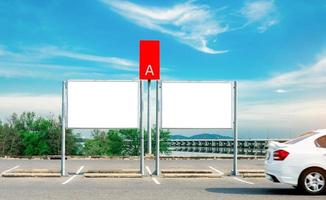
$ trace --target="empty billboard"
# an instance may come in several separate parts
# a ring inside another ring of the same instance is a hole
[[[162,128],[169,129],[188,129],[193,128],[223,129],[231,129],[233,121],[232,109],[233,103],[233,87],[232,82],[162,82],[162,120],[161,122]]]
[[[67,128],[139,128],[139,82],[137,81],[67,81]]]

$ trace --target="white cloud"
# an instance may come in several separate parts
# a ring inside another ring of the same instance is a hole
[[[278,89],[274,91],[277,93],[286,93],[287,91],[283,89]]]
[[[273,1],[258,0],[260,1],[255,1],[246,3],[244,7],[243,7],[241,11],[244,16],[247,17],[248,20],[253,21],[258,21],[264,18],[269,15],[272,12],[276,9],[275,8]]]
[[[259,24],[258,28],[257,29],[259,33],[262,33],[266,31],[271,27],[275,25],[279,22],[277,18],[276,17],[277,10],[273,0],[258,0],[256,1],[251,1],[247,2],[241,10],[241,14],[248,20],[247,25],[255,23]]]
[[[268,20],[265,22],[261,24],[263,25],[260,25],[257,29],[259,33],[263,33],[268,30],[268,29],[274,25],[276,25],[278,22],[278,20],[274,19],[270,19],[272,20]]]
[[[325,124],[326,112],[325,114],[326,106],[325,96],[319,98],[307,96],[309,97],[282,102],[282,98],[274,101],[258,102],[253,101],[245,103],[240,103],[238,115],[239,117],[239,128],[242,135],[250,136],[250,133],[257,135],[254,137],[263,138],[261,137],[284,138],[293,137],[305,131],[322,128],[326,128]]]
[[[283,101],[267,101],[261,102],[257,104],[253,102],[251,103],[245,103],[240,112],[243,119],[255,120],[255,124],[258,121],[263,121],[267,119],[280,122],[285,121],[287,122],[293,120],[293,118],[301,119],[303,123],[303,121],[309,122],[313,121],[317,122],[321,125],[323,125],[324,120],[326,116],[325,109],[326,111],[326,100],[322,99],[317,99],[314,97],[308,97],[295,100],[282,102]],[[266,126],[266,124],[261,124],[262,126]],[[299,126],[303,124],[297,124]]]
[[[73,51],[64,50],[54,46],[46,46],[48,47],[36,48],[31,48],[32,52],[34,49],[34,51],[42,53],[44,55],[51,57],[64,57],[79,60],[97,62],[110,64],[109,65],[108,67],[110,67],[122,70],[131,71],[137,71],[138,69],[138,63],[134,61],[122,58],[117,57],[113,57],[101,56],[89,54],[81,53]]]
[[[134,72],[138,70],[138,62],[131,60],[118,57],[102,56],[91,54],[82,53],[77,51],[62,49],[55,46],[50,46],[36,47],[24,47],[23,49],[19,49],[19,51],[11,51],[7,49],[2,45],[0,45],[0,63],[13,66],[16,64],[21,66],[24,62],[25,65],[31,64],[36,66],[48,66],[52,65],[56,68],[60,67],[60,65],[54,62],[51,64],[42,64],[49,59],[58,57],[74,59],[75,60],[92,62],[96,63],[100,63],[107,68],[117,69],[123,71],[127,71]],[[76,70],[76,66],[62,65],[61,64],[61,68],[65,69]],[[88,68],[95,70],[93,65]],[[79,67],[80,71],[86,68]],[[85,66],[90,65],[88,63],[83,65]],[[6,70],[11,72],[12,70]]]
[[[265,80],[249,81],[239,81],[239,117],[242,128],[253,129],[259,128],[261,130],[274,129],[279,131],[279,136],[282,137],[282,134],[290,130],[294,130],[294,134],[310,129],[325,128],[326,111],[326,56],[320,56],[313,64],[306,66],[302,66],[296,70],[273,76]]]
[[[289,92],[291,91],[295,92],[308,91],[312,91],[321,89],[325,88],[326,80],[326,56],[320,56],[316,61],[316,62],[311,65],[305,66],[301,66],[299,69],[281,74],[272,76],[271,78],[265,80],[249,81],[242,81],[242,87],[245,91],[249,90],[255,93],[264,90],[276,90],[280,88]]]
[[[47,46],[35,48],[29,47],[19,48],[14,51],[9,50],[5,46],[0,44],[0,77],[4,77],[8,78],[19,77],[37,78],[46,79],[61,79],[59,80],[75,78],[94,78],[101,79],[122,77],[134,77],[138,69],[138,62],[132,60],[116,57],[103,56],[81,53],[77,51],[62,49],[55,46]],[[72,59],[78,61],[86,61],[84,62],[79,62],[78,65],[65,64],[56,62],[58,57]],[[113,71],[108,74],[108,69],[116,69],[119,71]]]
[[[44,64],[36,63],[14,62],[0,62],[0,77],[12,78],[17,77],[36,78],[50,80],[59,79],[61,80],[69,78],[107,78],[108,74],[96,69],[92,69],[92,67],[86,66],[59,65],[55,64]]]
[[[227,26],[223,26],[215,19],[214,15],[208,6],[194,4],[192,1],[178,4],[169,8],[152,7],[139,5],[127,1],[109,0],[101,0],[119,14],[140,26],[166,34],[173,36],[181,42],[186,44],[202,52],[211,54],[226,53],[228,50],[216,50],[208,46],[209,40],[214,37],[229,30]]]
[[[0,111],[1,109],[0,119],[4,120],[8,118],[13,112],[15,112],[19,114],[23,112],[30,111],[38,113],[36,114],[44,115],[48,115],[52,113],[52,114],[56,115],[60,114],[61,108],[61,96],[53,95],[40,95],[18,94],[11,94],[9,95],[0,95]]]

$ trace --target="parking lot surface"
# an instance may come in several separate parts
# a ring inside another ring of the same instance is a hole
[[[0,178],[0,199],[12,200],[21,199],[27,200],[50,199],[79,199],[83,200],[98,199],[137,199],[142,200],[151,199],[185,199],[189,200],[208,199],[265,199],[325,199],[325,195],[317,196],[311,196],[303,195],[292,187],[287,185],[276,184],[262,178],[245,178],[228,176],[232,167],[232,160],[161,160],[161,169],[208,169],[211,167],[225,174],[222,178],[177,178],[174,179],[149,176],[142,178],[127,179],[93,178],[85,178],[82,174],[88,170],[105,169],[134,169],[139,168],[139,160],[67,160],[66,165],[69,176],[58,178]],[[0,159],[0,172],[4,172],[13,168],[26,169],[44,168],[58,170],[60,169],[60,160],[14,160]],[[263,160],[239,160],[239,169],[263,169]],[[145,161],[147,175],[153,172],[154,168],[154,161],[150,160]]]

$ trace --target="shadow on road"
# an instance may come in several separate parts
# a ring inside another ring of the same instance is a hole
[[[301,195],[299,196],[305,195],[301,192],[299,191],[293,188],[294,189],[290,188],[207,188],[206,191],[215,193],[228,194],[233,194],[252,195]]]

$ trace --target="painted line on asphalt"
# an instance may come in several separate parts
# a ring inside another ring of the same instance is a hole
[[[252,185],[253,185],[255,184],[249,181],[246,181],[242,179],[236,177],[232,177],[233,179],[238,181],[244,183]]]
[[[225,174],[221,171],[211,166],[207,166],[214,171],[216,171],[220,176],[221,174],[221,176]]]
[[[147,166],[145,167],[149,175],[152,176],[152,173],[149,167],[150,166]],[[154,183],[159,185],[161,183],[154,177],[152,177],[152,179],[154,182]]]
[[[77,170],[76,174],[79,175],[82,170],[83,170],[84,166],[82,166]]]
[[[152,173],[149,167],[150,166],[147,166],[145,167],[149,175],[152,176]]]
[[[2,172],[1,175],[9,172],[20,167],[19,165],[16,166]]]
[[[85,166],[81,166],[76,172],[76,174],[69,178],[69,179],[62,183],[64,185],[68,183],[72,180],[78,175],[79,175],[82,170],[84,167]]]
[[[152,179],[155,183],[159,185],[161,183],[154,177],[152,177]]]
[[[73,175],[73,176],[69,178],[69,179],[62,183],[64,185],[68,183],[76,177],[78,175]]]

